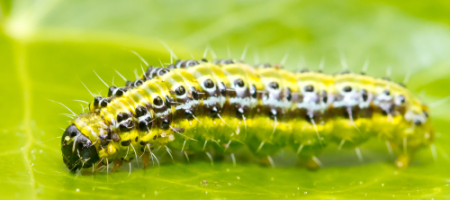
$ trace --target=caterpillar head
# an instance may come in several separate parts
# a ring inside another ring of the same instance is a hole
[[[84,121],[88,119],[87,115],[82,115],[74,120],[72,124],[68,126],[63,135],[61,141],[61,148],[63,156],[63,160],[67,167],[73,172],[77,171],[78,169],[91,167],[95,163],[99,160],[99,156],[96,147],[95,140],[91,140],[91,135],[84,133],[83,131],[92,129],[88,124],[84,123],[79,123],[81,119]]]

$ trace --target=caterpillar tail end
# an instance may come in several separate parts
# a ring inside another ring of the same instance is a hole
[[[74,124],[71,124],[65,131],[62,137],[61,142],[61,148],[64,162],[69,170],[73,173],[80,169],[85,168],[89,168],[99,160],[99,156],[95,147],[88,137],[82,134]]]
[[[319,170],[317,169],[321,168],[321,163],[313,156],[314,157],[303,158],[299,158],[299,163],[300,167],[303,167],[308,169],[309,170]]]

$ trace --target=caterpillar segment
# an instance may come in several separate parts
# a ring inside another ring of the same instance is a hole
[[[218,60],[210,62],[204,59],[199,61],[193,60],[182,60],[165,67],[156,67],[150,66],[139,80],[129,81],[122,87],[110,86],[107,97],[96,97],[89,107],[90,111],[75,118],[64,132],[61,143],[64,162],[72,172],[95,166],[108,165],[111,161],[113,172],[125,162],[129,162],[136,157],[141,157],[145,168],[151,160],[158,160],[152,152],[156,149],[166,149],[170,156],[171,150],[180,150],[186,155],[213,151],[217,154],[232,154],[242,148],[247,148],[259,158],[269,158],[284,148],[292,148],[297,153],[300,163],[309,168],[317,168],[321,165],[316,157],[331,143],[337,143],[340,149],[356,149],[370,138],[379,138],[386,141],[398,156],[396,166],[402,168],[409,164],[414,153],[422,147],[428,146],[433,142],[434,134],[428,115],[428,108],[403,86],[385,79],[380,79],[349,72],[332,75],[305,70],[294,74],[277,66],[263,65],[256,67],[230,59]]]

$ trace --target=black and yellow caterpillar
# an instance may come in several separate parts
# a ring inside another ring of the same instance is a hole
[[[174,149],[192,153],[214,150],[217,154],[230,154],[245,146],[258,157],[268,157],[287,147],[293,148],[302,163],[311,168],[316,168],[320,164],[316,157],[330,142],[338,143],[340,148],[356,148],[371,137],[376,137],[387,141],[397,155],[396,166],[406,167],[417,150],[432,143],[435,135],[428,116],[428,108],[408,91],[404,86],[385,79],[379,79],[347,71],[334,75],[328,75],[320,72],[304,71],[293,73],[276,66],[263,65],[255,67],[228,59],[209,62],[204,59],[199,61],[193,60],[182,60],[165,67],[149,67],[140,80],[128,81],[124,87],[110,87],[108,97],[97,97],[89,106],[90,112],[82,114],[73,120],[62,136],[61,145],[64,162],[73,173],[82,168],[94,167],[114,162],[114,170],[125,162],[129,162],[138,155],[143,158],[144,168],[155,155],[151,152],[156,148]]]

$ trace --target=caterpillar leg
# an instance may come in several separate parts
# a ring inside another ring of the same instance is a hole
[[[398,154],[397,158],[394,164],[395,164],[395,166],[401,169],[403,169],[409,166],[417,149],[413,146],[408,146],[407,140],[405,139],[404,139],[402,144],[398,144],[394,146],[391,142],[392,147],[394,147],[394,151]]]
[[[405,168],[410,164],[412,157],[412,155],[408,154],[400,154],[397,158],[395,162],[396,167],[401,168],[399,169],[403,169]]]
[[[150,156],[151,156],[149,152],[144,152],[142,156],[143,166],[144,164],[144,169],[146,169],[150,160]]]
[[[113,168],[111,172],[115,172],[123,163],[124,162],[120,159],[116,159],[113,163],[114,163],[113,166]]]
[[[275,167],[274,161],[273,161],[272,157],[268,156],[260,158],[260,164],[264,166],[268,166]]]
[[[316,170],[322,167],[322,165],[318,158],[314,156],[309,156],[311,157],[299,157],[299,165],[302,167],[304,167],[310,170]]]

